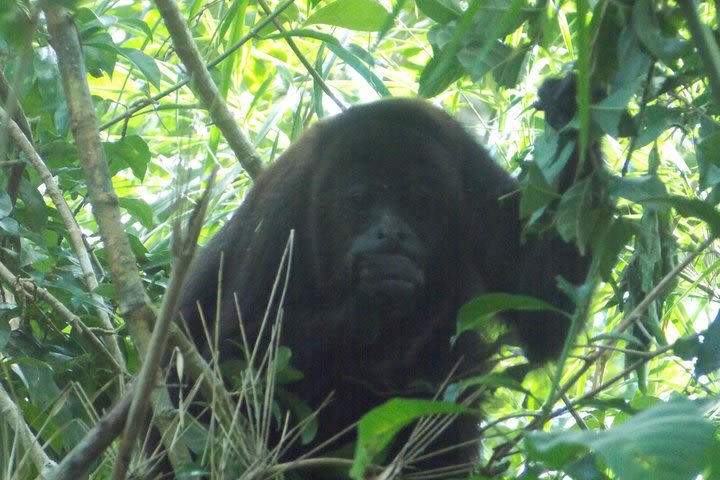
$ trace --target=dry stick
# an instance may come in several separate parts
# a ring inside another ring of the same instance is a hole
[[[44,288],[38,286],[30,280],[24,279],[17,277],[0,261],[0,278],[10,285],[18,285],[21,289],[21,293],[30,299],[35,298],[39,298],[49,305],[53,311],[65,320],[65,322],[71,325],[87,338],[96,352],[106,359],[113,369],[118,372],[123,372],[123,367],[117,363],[113,355],[107,350],[106,346],[82,320],[73,313],[59,300],[52,295]]]
[[[283,35],[285,40],[290,48],[300,61],[314,80],[328,96],[328,97],[332,99],[341,110],[346,110],[346,106],[335,95],[330,89],[324,80],[301,52],[294,40],[288,36],[286,31],[280,22],[275,18],[273,22],[277,30]],[[265,0],[258,0],[258,3],[265,12],[268,16],[272,11]]]
[[[55,462],[50,459],[45,453],[41,445],[39,444],[35,435],[29,428],[24,419],[23,414],[4,388],[0,382],[0,416],[19,438],[23,446],[27,451],[34,466],[43,474],[48,470],[55,466]]]
[[[714,235],[704,241],[681,262],[673,268],[621,322],[614,330],[618,333],[622,332],[635,322],[648,307],[675,279],[703,251],[715,240]],[[584,363],[574,375],[558,389],[555,395],[556,399],[562,398],[596,361],[613,352],[608,348],[614,346],[618,340],[609,340],[598,352],[584,359]],[[509,441],[502,447],[498,447],[492,457],[488,462],[488,467],[492,465],[495,461],[504,456],[509,449],[520,440],[520,434],[514,439]],[[547,411],[532,420],[523,430],[528,431],[535,429],[553,415],[553,411]],[[633,369],[648,361],[648,357],[639,360],[632,365]],[[545,405],[553,405],[556,400],[550,401]],[[672,347],[661,349],[662,354]]]
[[[256,25],[242,38],[225,50],[225,52],[213,60],[208,63],[208,69],[215,67],[227,58],[246,43],[258,35],[259,32],[267,26],[284,11],[295,2],[293,0],[287,0],[279,5],[271,14]],[[190,78],[186,78],[165,90],[148,98],[137,101],[124,113],[108,121],[100,126],[101,131],[106,129],[122,121],[127,120],[144,108],[155,103],[190,83]]]
[[[79,263],[86,284],[92,298],[97,304],[96,311],[102,327],[109,332],[113,332],[115,328],[106,312],[100,305],[104,304],[103,298],[93,292],[99,285],[79,226],[51,172],[16,122],[11,119],[4,110],[0,107],[0,120],[7,123],[11,138],[26,156],[37,172],[46,188],[47,193],[55,205],[67,231],[69,239]],[[109,350],[114,358],[113,367],[124,364],[124,359],[114,334],[107,334],[104,338]],[[122,374],[123,369],[115,371]]]
[[[221,131],[244,169],[249,173],[251,177],[256,178],[262,169],[261,158],[245,134],[239,127],[213,80],[203,60],[186,22],[175,0],[154,0],[170,34],[177,54],[189,73],[192,87],[207,109],[209,114],[217,128]]]
[[[193,259],[198,237],[201,230],[211,191],[217,171],[213,169],[203,196],[193,211],[184,236],[176,224],[174,235],[176,241],[173,245],[173,268],[160,312],[149,344],[148,351],[137,380],[136,390],[129,413],[113,474],[113,479],[125,479],[126,468],[129,463],[136,437],[144,425],[150,394],[154,387],[158,367],[164,354],[171,324],[176,315],[177,305],[184,280]]]
[[[121,432],[125,423],[133,397],[133,390],[130,390],[105,414],[61,462],[48,478],[52,480],[75,480],[86,475],[89,468],[102,454],[105,450]]]

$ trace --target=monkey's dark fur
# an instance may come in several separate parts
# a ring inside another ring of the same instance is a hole
[[[257,334],[289,233],[295,231],[294,255],[284,310],[282,343],[292,349],[292,364],[304,374],[304,379],[287,387],[314,408],[333,390],[335,400],[320,413],[317,439],[323,441],[393,395],[427,396],[414,389],[420,380],[438,386],[463,354],[465,363],[480,362],[474,341],[461,341],[458,353],[451,348],[458,310],[467,300],[485,292],[502,292],[539,297],[566,311],[574,306],[556,287],[557,275],[572,283],[582,283],[590,262],[572,246],[556,238],[529,236],[522,240],[518,184],[447,114],[421,100],[393,99],[354,107],[311,128],[259,177],[242,206],[205,247],[194,263],[179,308],[199,346],[206,345],[196,303],[211,322],[215,317],[221,252],[224,256],[219,322],[220,353],[225,359],[236,354],[240,338],[234,296],[239,300],[244,327],[251,338]],[[542,362],[557,356],[567,335],[568,319],[550,311],[507,315],[531,362]],[[551,98],[563,84],[548,84],[538,104],[551,111],[555,102],[563,112],[549,112],[547,117],[565,122],[574,116],[574,102],[556,102]]]

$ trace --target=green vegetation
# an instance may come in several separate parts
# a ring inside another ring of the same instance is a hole
[[[263,423],[277,415],[264,380],[290,381],[295,375],[287,349],[274,350],[271,365],[239,380],[240,393],[228,396],[214,374],[183,342],[178,328],[168,332],[174,367],[206,375],[197,388],[214,395],[211,433],[181,408],[179,425],[163,388],[149,399],[141,384],[154,385],[158,360],[146,361],[165,338],[149,336],[153,324],[169,320],[173,294],[190,257],[195,236],[188,220],[207,206],[199,243],[209,238],[241,201],[255,174],[314,122],[351,104],[388,96],[426,96],[460,119],[508,170],[520,176],[528,231],[548,227],[539,217],[557,194],[545,179],[557,137],[543,131],[544,119],[531,108],[543,78],[577,72],[580,143],[600,137],[608,171],[607,193],[618,205],[612,213],[593,206],[581,181],[560,197],[550,227],[595,256],[591,279],[575,294],[577,334],[558,363],[529,372],[518,347],[504,346],[492,373],[470,380],[487,388],[478,478],[531,479],[720,479],[720,444],[717,431],[720,355],[720,243],[720,58],[717,2],[674,1],[529,2],[492,0],[333,0],[316,2],[184,1],[176,13],[174,0],[141,1],[1,0],[0,11],[0,238],[0,478],[81,478],[86,469],[93,478],[123,478],[126,468],[142,479],[151,454],[138,446],[146,432],[128,430],[106,449],[83,449],[110,443],[115,436],[105,421],[94,438],[85,435],[114,404],[124,419],[133,392],[140,391],[133,426],[143,426],[142,406],[152,403],[162,432],[181,427],[170,457],[188,463],[186,475],[208,470],[216,478],[292,477],[293,465],[282,464],[263,443]],[[353,470],[357,479],[374,459],[372,455],[405,425],[428,413],[455,413],[451,405],[396,399],[369,414],[360,424],[360,446]],[[532,299],[498,295],[478,298],[461,311],[459,326],[498,335],[490,317],[508,308],[544,308]],[[311,416],[297,435],[308,440],[313,434]],[[313,460],[348,466],[324,452]],[[597,86],[609,95],[592,103]],[[296,412],[307,417],[306,407],[297,401]],[[203,195],[215,168],[214,187]]]

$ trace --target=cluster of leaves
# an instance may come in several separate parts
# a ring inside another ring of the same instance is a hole
[[[715,407],[699,400],[718,396],[715,371],[720,365],[716,235],[720,232],[720,149],[719,92],[718,13],[712,3],[597,2],[591,11],[586,2],[415,0],[343,0],[275,4],[277,25],[267,22],[262,2],[184,2],[184,15],[217,87],[267,163],[311,123],[347,104],[380,96],[418,94],[432,98],[476,129],[507,168],[520,174],[523,186],[522,212],[530,233],[551,229],[595,256],[593,272],[585,288],[572,292],[580,306],[575,323],[585,310],[591,311],[577,350],[567,350],[554,374],[524,369],[514,348],[506,348],[495,372],[475,380],[495,392],[485,404],[483,472],[498,478],[542,478],[557,469],[572,478],[674,479],[719,478],[717,430],[709,420]],[[179,63],[159,12],[145,2],[53,2],[72,8],[113,186],[119,197],[123,223],[150,299],[159,305],[169,276],[173,220],[186,218],[209,170],[217,165],[221,171],[203,237],[210,236],[238,203],[251,182],[188,85],[188,69]],[[58,64],[39,1],[11,0],[0,8],[0,105],[17,120],[27,119],[27,133],[73,212],[92,256],[100,284],[90,291],[71,244],[67,224],[47,194],[46,181],[12,140],[4,115],[0,121],[2,265],[59,301],[90,329],[117,337],[129,373],[136,373],[140,363],[130,334],[118,312],[118,294],[108,278],[108,258],[91,211]],[[62,459],[118,397],[118,373],[100,359],[87,338],[42,297],[3,277],[0,310],[0,382],[53,459]],[[559,195],[558,176],[576,145],[566,143],[566,132],[542,131],[544,121],[530,109],[541,78],[562,74],[572,67],[578,75],[579,114],[570,127],[579,130],[580,148],[601,144],[606,170]],[[422,415],[459,412],[454,405],[396,400],[371,413],[362,421],[354,475],[361,476],[380,449],[402,428]],[[506,309],[545,309],[536,300],[491,295],[474,301],[460,314],[460,328],[487,328],[488,318]],[[0,421],[0,463],[11,478],[30,478],[39,470],[15,445],[16,425]],[[116,320],[118,332],[108,332],[98,319],[100,310]],[[608,202],[598,203],[591,181],[601,182]],[[96,468],[96,479],[106,476],[110,455]],[[546,423],[555,429],[550,433],[522,434]],[[589,309],[581,308],[595,287]]]

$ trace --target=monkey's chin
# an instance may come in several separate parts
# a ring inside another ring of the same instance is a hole
[[[385,278],[377,281],[371,292],[367,292],[367,296],[365,300],[366,306],[368,313],[373,313],[378,316],[389,317],[399,317],[410,314],[416,307],[418,295],[418,284],[409,281],[395,278]]]

